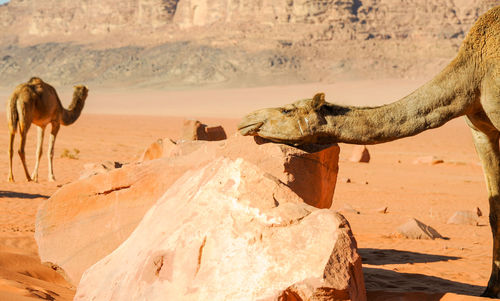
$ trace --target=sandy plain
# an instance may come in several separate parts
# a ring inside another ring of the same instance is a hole
[[[485,300],[478,297],[487,283],[490,267],[492,243],[488,220],[488,204],[484,179],[469,131],[463,119],[458,118],[437,129],[428,131],[416,136],[385,144],[369,146],[371,163],[352,163],[348,159],[354,146],[341,144],[338,180],[332,209],[341,209],[346,203],[359,210],[360,214],[345,214],[353,229],[363,261],[365,278],[369,300]],[[0,114],[0,149],[5,155],[0,161],[0,300],[71,300],[76,290],[58,274],[40,263],[34,236],[36,208],[62,185],[77,180],[85,163],[108,161],[131,162],[152,142],[161,137],[179,138],[182,122],[186,118],[196,118],[209,125],[221,124],[230,135],[235,132],[239,118],[253,109],[276,106],[310,96],[319,91],[326,92],[327,101],[355,105],[377,105],[394,101],[416,89],[424,80],[343,81],[335,84],[318,84],[226,90],[160,91],[127,90],[101,91],[91,89],[83,114],[74,125],[62,128],[56,142],[55,161],[56,183],[47,182],[47,162],[44,154],[40,168],[40,183],[25,182],[19,158],[14,158],[14,175],[17,183],[7,183],[7,129],[4,111]],[[412,240],[393,237],[397,227],[411,218],[416,218],[433,227],[448,239],[426,240]],[[477,206],[483,211],[479,226],[449,225],[445,222],[457,210],[474,210]],[[31,128],[27,145],[27,159],[30,169],[34,166],[36,129]],[[415,157],[434,155],[445,162],[435,165],[413,164]],[[78,150],[78,160],[60,157],[65,150],[74,153]],[[71,90],[63,90],[60,94],[65,106],[69,102]],[[10,91],[0,91],[0,99],[7,100]],[[377,213],[376,208],[389,207],[386,214]]]

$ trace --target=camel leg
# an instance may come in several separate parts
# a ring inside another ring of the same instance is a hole
[[[55,181],[55,179],[53,171],[53,162],[54,148],[55,140],[59,130],[60,126],[58,123],[52,123],[51,134],[50,134],[48,150],[48,162],[49,172],[48,170],[49,176],[49,181]]]
[[[480,158],[485,176],[489,198],[490,212],[489,217],[493,238],[493,254],[492,269],[488,285],[482,296],[500,298],[500,210],[500,164],[499,133],[496,131],[489,131],[488,135],[478,130],[472,126],[472,133],[476,150]]]
[[[12,169],[13,150],[13,147],[15,135],[15,130],[14,132],[10,132],[9,147],[8,151],[9,159],[9,172],[8,181],[10,182],[14,182],[14,179]]]
[[[30,181],[32,180],[29,174],[26,162],[25,153],[25,148],[27,137],[27,133],[29,129],[30,125],[30,123],[20,123],[20,144],[19,148],[18,153],[20,157],[24,170],[27,180]]]
[[[38,182],[38,171],[40,159],[42,155],[43,151],[43,143],[45,127],[42,127],[38,126],[37,129],[37,141],[36,160],[35,167],[33,172],[31,176],[34,182]]]

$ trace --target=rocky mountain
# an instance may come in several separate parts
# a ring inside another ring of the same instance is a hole
[[[142,87],[172,88],[202,86],[240,86],[338,80],[338,79],[394,77],[429,77],[447,64],[452,59],[465,35],[476,19],[488,9],[500,4],[500,0],[206,0],[84,0],[80,1],[58,0],[11,0],[8,4],[0,6],[0,26],[5,29],[0,33],[0,86],[9,87],[36,74],[57,85],[73,84],[79,82],[103,86],[119,86],[124,84]]]

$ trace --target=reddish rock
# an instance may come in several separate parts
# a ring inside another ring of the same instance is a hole
[[[205,134],[205,129],[206,125],[203,125],[200,121],[196,120],[185,120],[183,124],[183,126],[181,134],[181,140],[205,140],[207,139],[203,139]]]
[[[298,148],[282,144],[273,143],[256,138],[242,136],[236,133],[228,139],[218,142],[192,141],[179,141],[171,148],[169,143],[168,151],[163,151],[163,156],[172,158],[190,155],[196,162],[207,162],[221,156],[225,156],[233,159],[242,158],[261,167],[270,174],[286,184],[308,204],[320,208],[327,208],[331,207],[338,171],[338,159],[340,150],[337,145],[311,145]]]
[[[95,175],[64,186],[55,193],[40,206],[37,214],[35,230],[35,237],[42,262],[48,262],[63,269],[69,282],[77,285],[84,270],[112,251],[129,236],[151,205],[187,170],[193,167],[193,163],[179,160],[163,160],[160,165],[150,161],[139,164],[130,164],[109,172]]]
[[[175,148],[176,143],[172,140],[168,138],[162,138],[164,139],[159,139],[150,145],[141,155],[138,161],[139,162],[140,162],[157,159],[163,157],[167,157],[171,155],[171,151]]]
[[[427,164],[434,165],[442,163],[445,161],[435,156],[429,155],[431,156],[424,156],[416,158],[413,162],[413,164]]]
[[[208,126],[204,124],[197,120],[185,120],[183,126],[181,136],[181,140],[186,140],[188,141],[193,140],[197,140],[216,141],[223,140],[227,138],[225,131],[222,126]]]
[[[241,159],[219,158],[201,170],[188,172],[169,189],[148,212],[132,234],[120,247],[87,270],[83,275],[74,300],[277,300],[293,300],[284,296],[292,294],[307,298],[319,295],[331,301],[342,295],[342,300],[366,300],[366,296],[360,258],[356,249],[356,244],[348,223],[343,217],[330,210],[320,210],[304,204],[288,187],[266,176],[264,172],[256,166]]]
[[[398,227],[397,231],[399,235],[400,235],[406,238],[413,239],[430,239],[443,238],[436,230],[429,226],[413,218],[406,223]]]
[[[191,141],[177,144],[168,151],[169,156],[150,161],[125,165],[120,168],[66,185],[40,206],[37,216],[35,237],[37,241],[42,262],[49,262],[65,271],[71,283],[77,284],[84,270],[111,252],[127,238],[151,206],[177,179],[187,171],[199,168],[220,157],[241,158],[258,166],[264,171],[266,178],[286,184],[307,203],[319,208],[329,208],[331,204],[337,175],[339,146],[310,146],[308,150],[302,150],[289,146],[271,143],[256,144],[252,137],[234,136],[227,140],[215,142]],[[262,187],[256,185],[253,192],[258,194]]]
[[[368,150],[366,146],[362,145],[356,145],[353,150],[350,158],[349,161],[353,162],[368,163],[370,160],[370,155]]]
[[[468,225],[478,225],[478,216],[477,212],[467,211],[457,211],[448,219],[447,224]]]
[[[208,127],[208,125],[205,129],[206,136],[206,140],[211,141],[218,141],[227,139],[227,136],[225,131],[223,127],[221,126],[214,126]]]
[[[229,139],[211,146],[219,156],[225,156],[233,159],[242,158],[258,166],[268,173],[287,185],[308,204],[318,208],[330,208],[332,204],[332,200],[338,173],[338,161],[340,149],[337,145],[311,145],[298,148],[282,144],[271,143],[257,139],[258,147],[253,139],[236,134]],[[202,152],[207,152],[208,145]]]

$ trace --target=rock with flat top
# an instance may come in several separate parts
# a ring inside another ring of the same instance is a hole
[[[366,300],[361,261],[356,249],[356,244],[348,223],[341,215],[326,209],[320,210],[306,204],[285,185],[268,177],[262,169],[242,159],[219,158],[202,169],[187,172],[154,204],[131,235],[120,247],[88,269],[84,274],[76,292],[75,300],[194,300],[315,300],[314,296],[322,296],[323,300],[338,300]],[[301,296],[294,299],[289,296]]]
[[[226,140],[215,142],[179,140],[175,145],[171,142],[165,143],[166,139],[162,139],[163,150],[161,157],[173,158],[183,156],[189,156],[199,163],[207,162],[221,156],[225,156],[233,159],[242,158],[261,167],[276,179],[285,183],[307,203],[318,208],[330,208],[337,179],[338,168],[339,148],[336,144],[328,145],[310,145],[299,148],[281,144],[272,143],[258,138],[246,137],[236,134]]]
[[[181,140],[205,140],[203,139],[202,139],[204,135],[204,129],[206,125],[203,125],[200,121],[196,120],[188,119],[190,120],[184,120],[183,125],[181,132]]]
[[[227,139],[227,136],[225,131],[223,127],[219,125],[220,126],[208,126],[205,128],[206,140],[211,141],[218,141]]]
[[[414,218],[412,218],[406,223],[398,227],[397,230],[398,234],[405,238],[414,239],[432,239],[443,238],[436,230],[429,226]]]
[[[223,127],[219,125],[215,126],[209,126],[197,120],[185,120],[183,124],[181,135],[181,140],[188,140],[186,141],[195,140],[218,141],[227,139],[227,136]]]

